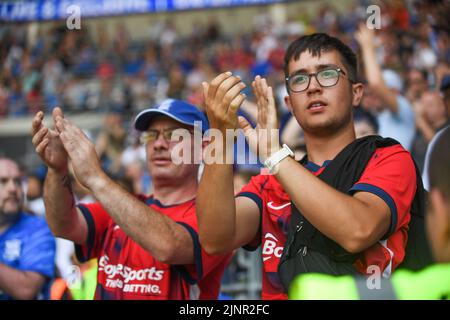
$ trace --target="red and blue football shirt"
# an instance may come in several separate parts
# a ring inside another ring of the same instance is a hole
[[[347,193],[351,195],[361,191],[375,194],[385,201],[390,209],[391,219],[389,231],[384,240],[381,240],[363,252],[362,256],[355,263],[355,268],[363,274],[367,274],[369,266],[374,265],[378,266],[384,277],[388,277],[404,258],[407,239],[408,224],[410,219],[410,209],[416,190],[416,177],[415,168],[410,154],[400,145],[376,149],[361,177]],[[259,175],[252,178],[237,196],[243,196],[251,199],[259,206],[261,217],[261,225],[259,235],[245,248],[254,249],[255,242],[262,246],[263,269],[262,294],[262,299],[288,299],[277,274],[278,266],[285,242],[291,214],[291,201],[281,185],[273,175]],[[331,161],[325,161],[322,166],[309,162],[304,166],[317,177]]]
[[[87,221],[88,229],[88,237],[86,245],[76,245],[76,256],[82,262],[87,261],[93,258],[98,258],[98,265],[97,286],[94,299],[143,299],[156,300],[169,299],[173,300],[196,299],[217,299],[219,292],[222,274],[230,259],[230,254],[213,256],[209,255],[201,248],[198,237],[198,229],[195,208],[195,199],[177,205],[165,206],[155,199],[150,197],[141,199],[159,213],[169,217],[188,231],[193,241],[195,263],[191,265],[171,265],[158,261],[131,238],[125,234],[122,230],[110,217],[100,203],[84,204],[77,205]]]

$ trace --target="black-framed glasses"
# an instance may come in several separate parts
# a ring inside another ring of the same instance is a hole
[[[321,87],[330,87],[336,85],[339,79],[340,74],[347,75],[342,69],[338,68],[329,68],[327,69],[321,70],[315,73],[308,74],[302,73],[296,73],[290,76],[286,77],[285,81],[286,80],[289,90],[296,93],[301,92],[307,90],[310,84],[311,78],[313,75]],[[350,83],[352,81],[349,79]]]
[[[176,130],[188,130],[190,134],[193,134],[193,130],[184,129],[180,128],[169,128],[171,129],[159,130],[153,129],[149,129],[141,134],[140,141],[143,144],[152,143],[156,141],[159,137],[161,133],[165,141],[170,143],[172,140],[172,136]]]

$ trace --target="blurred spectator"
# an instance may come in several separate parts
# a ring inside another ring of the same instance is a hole
[[[49,299],[49,286],[54,274],[55,241],[44,219],[23,213],[23,193],[19,168],[15,162],[6,158],[0,158],[0,300],[25,299]]]
[[[107,113],[115,110],[122,113],[125,102],[125,98],[123,84],[119,81],[115,82],[107,73],[108,71],[104,70],[105,74],[98,84],[100,86],[93,86],[89,92],[88,98],[88,106],[91,110],[99,112]]]
[[[140,143],[140,135],[138,131],[133,128],[127,139],[129,140],[128,145],[122,154],[121,159],[121,165],[124,169],[124,177],[130,181],[131,185],[131,192],[135,194],[149,194],[152,192],[151,187],[151,176],[145,171],[146,155],[144,145]]]
[[[177,33],[175,27],[175,26],[172,20],[167,20],[163,29],[162,28],[162,32],[159,37],[160,45],[163,47],[170,47],[174,44],[177,39]]]
[[[121,168],[121,155],[125,148],[126,132],[123,127],[123,120],[122,115],[118,112],[109,112],[105,118],[103,128],[96,140],[96,150],[105,171],[114,175],[118,174]]]
[[[411,152],[413,157],[418,165],[422,173],[425,157],[425,155],[428,144],[436,133],[447,121],[447,112],[442,98],[439,92],[435,91],[427,91],[422,94],[421,99],[417,101],[414,105],[416,116],[416,125],[417,129],[416,134]]]
[[[149,83],[146,78],[145,72],[141,72],[132,77],[130,77],[126,80],[128,88],[131,101],[130,104],[130,112],[137,112],[142,110],[146,108],[151,105],[154,100],[152,89]]]
[[[0,119],[6,117],[7,113],[8,115],[9,107],[9,91],[7,87],[3,85],[0,85]]]
[[[61,63],[55,55],[51,55],[48,59],[44,64],[42,72],[43,80],[43,87],[42,89],[45,100],[45,106],[55,106],[59,104],[59,100],[58,97],[60,93],[61,88],[61,84],[63,81],[63,67]],[[51,111],[50,109],[46,111]]]
[[[168,84],[168,85],[166,93],[166,97],[176,99],[180,99],[184,96],[185,84],[185,80],[181,67],[177,65],[170,67],[169,73]]]
[[[57,24],[45,34],[39,32],[35,42],[27,42],[27,24],[7,24],[0,26],[0,63],[3,67],[0,73],[0,117],[29,115],[29,108],[37,108],[41,103],[47,107],[46,112],[50,112],[54,106],[61,105],[63,109],[77,112],[93,110],[105,112],[114,107],[126,112],[135,112],[168,97],[186,99],[196,104],[201,102],[197,84],[199,79],[208,80],[211,75],[204,69],[211,69],[212,75],[229,68],[247,82],[257,73],[271,80],[276,91],[284,86],[279,70],[282,66],[281,58],[287,44],[300,35],[315,31],[326,32],[337,36],[354,48],[353,34],[359,22],[367,19],[367,2],[360,0],[348,5],[345,13],[341,13],[331,4],[319,7],[319,11],[313,10],[297,13],[289,12],[286,23],[273,23],[268,13],[254,16],[250,32],[229,35],[222,31],[220,20],[211,18],[204,23],[196,22],[192,31],[182,38],[174,19],[151,24],[147,38],[136,40],[123,19],[117,24],[111,36],[97,24],[96,36],[92,37],[87,26],[78,31],[70,31],[63,25]],[[415,84],[423,88],[423,81],[417,72],[428,73],[426,80],[430,86],[439,84],[443,74],[449,72],[447,64],[450,57],[450,42],[446,12],[448,1],[428,1],[422,0],[404,5],[400,2],[379,1],[382,15],[382,29],[376,32],[377,60],[383,67],[396,70],[407,83],[405,94],[412,104],[420,91]],[[290,117],[284,112],[284,105],[280,103],[280,123],[283,127]],[[286,94],[280,90],[281,99]]]
[[[36,175],[28,175],[26,183],[26,206],[28,210],[32,213],[41,217],[45,217],[45,208],[43,200],[43,181]]]
[[[435,72],[436,82],[437,86],[441,83],[443,74],[450,72],[448,68],[448,61],[450,61],[450,23],[448,18],[448,14],[450,11],[450,2],[446,0],[417,0],[413,1],[416,12],[415,18],[426,22],[427,28],[427,34],[422,39],[427,38],[429,47],[425,57],[429,60],[433,59],[431,56],[430,49],[433,51],[434,57],[437,61],[437,65],[434,70]]]
[[[378,134],[378,124],[377,120],[371,113],[366,111],[362,108],[355,108],[354,111],[354,122],[356,137],[357,139],[363,137],[370,135],[374,135]]]
[[[427,72],[417,69],[413,69],[408,72],[406,82],[406,90],[405,97],[412,103],[416,102],[421,97],[422,93],[428,89],[427,76]]]
[[[361,25],[355,36],[361,48],[365,71],[365,75],[368,82],[369,90],[374,93],[372,106],[367,104],[364,106],[371,108],[376,114],[379,125],[379,134],[383,137],[390,137],[395,139],[401,143],[405,149],[411,150],[413,140],[415,132],[415,116],[411,105],[407,99],[401,95],[403,87],[403,82],[400,76],[392,70],[382,70],[376,58],[375,47],[375,38],[373,30],[368,29],[365,25]]]
[[[41,84],[39,80],[38,82],[34,83],[34,84],[31,90],[27,93],[26,98],[27,107],[28,111],[28,114],[34,114],[42,110],[44,103],[44,98],[41,91]]]
[[[446,122],[439,128],[434,136],[428,145],[427,151],[426,151],[424,167],[422,177],[425,189],[429,190],[430,183],[429,180],[429,171],[430,169],[429,164],[430,160],[430,156],[433,151],[434,145],[437,140],[444,131],[444,130],[450,126],[450,74],[448,74],[443,77],[440,87],[441,93],[443,94],[444,102],[446,110]]]

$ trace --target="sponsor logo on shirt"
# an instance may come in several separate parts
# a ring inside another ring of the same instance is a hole
[[[278,258],[280,258],[282,254],[283,250],[283,246],[277,246],[279,241],[274,235],[270,233],[266,233],[264,237],[264,242],[262,252],[263,257],[263,261],[267,261],[268,260],[274,256]]]
[[[274,210],[280,210],[290,205],[292,203],[288,202],[280,205],[274,205],[272,201],[268,202],[268,207]]]
[[[22,241],[19,239],[12,239],[14,240],[9,240],[5,241],[5,245],[3,255],[3,259],[7,261],[13,261],[19,258],[21,253],[21,249]]]
[[[159,270],[154,267],[142,269],[135,269],[131,267],[120,264],[115,265],[109,263],[109,258],[107,255],[103,255],[99,260],[99,272],[103,272],[107,277],[105,285],[106,287],[116,289],[122,289],[123,292],[129,292],[145,294],[146,293],[157,294],[161,294],[160,286],[157,284],[142,283],[138,284],[133,282],[140,281],[161,281],[164,276],[164,270]]]

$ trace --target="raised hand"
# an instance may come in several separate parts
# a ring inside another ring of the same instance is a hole
[[[62,143],[71,161],[74,173],[79,182],[84,186],[91,190],[95,187],[95,183],[100,181],[100,179],[104,174],[98,157],[94,145],[80,129],[65,118],[57,116],[56,119],[56,126]]]
[[[61,173],[67,170],[68,157],[63,145],[59,137],[59,132],[55,129],[48,128],[43,124],[44,114],[41,110],[35,116],[33,119],[31,128],[32,142],[37,153],[48,167]],[[52,113],[54,122],[55,122],[56,117],[63,118],[64,116],[60,108],[55,108]]]
[[[241,91],[246,87],[239,77],[233,76],[231,72],[225,72],[213,79],[210,84],[203,82],[203,91],[206,111],[211,129],[212,128],[219,129],[225,134],[226,129],[234,129],[238,128],[237,111],[246,97]]]
[[[355,38],[363,50],[364,49],[371,49],[375,47],[375,35],[374,30],[369,29],[365,24],[360,24],[357,31],[355,33]]]
[[[239,117],[239,124],[244,132],[248,143],[253,152],[259,156],[261,161],[265,160],[281,148],[279,142],[279,132],[277,124],[277,118],[275,102],[272,87],[267,85],[266,79],[256,76],[252,84],[258,107],[258,113],[257,124],[254,129],[244,117]]]

